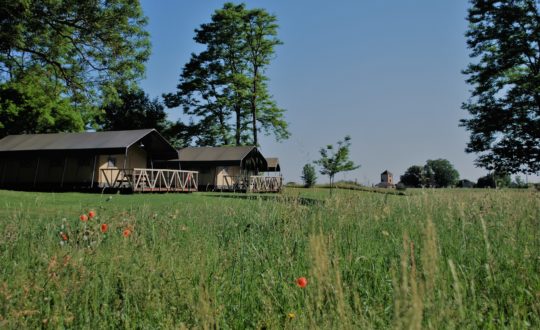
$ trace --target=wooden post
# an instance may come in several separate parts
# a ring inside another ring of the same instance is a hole
[[[5,160],[3,160],[2,163],[2,179],[0,185],[1,186],[3,186],[5,179],[5,174],[7,165],[7,161]]]
[[[125,169],[127,165],[127,164],[128,148],[126,148],[124,157],[124,161],[123,168]]]
[[[96,165],[96,161],[97,155],[95,155],[94,158],[93,168],[91,182],[91,188],[93,188],[95,176]]]
[[[33,184],[34,188],[36,185],[39,169],[40,157],[38,157],[37,162],[35,173],[35,175]]]
[[[65,172],[67,164],[67,156],[65,156],[65,158],[63,170],[62,174],[61,183],[60,187],[63,188],[63,185],[65,176]]]

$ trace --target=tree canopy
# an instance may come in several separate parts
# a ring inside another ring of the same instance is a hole
[[[316,172],[314,166],[310,164],[305,164],[302,170],[302,173],[301,178],[303,182],[305,187],[310,188],[308,187],[313,187],[316,183],[317,175],[316,177]]]
[[[145,92],[139,89],[120,92],[119,100],[112,101],[105,106],[103,116],[100,123],[103,130],[126,130],[133,129],[154,128],[161,132],[165,130],[169,124],[166,118],[164,107],[157,98],[152,100],[149,97]]]
[[[80,1],[76,0],[53,1],[49,0],[36,0],[32,1],[14,0],[4,1],[0,9],[0,87],[2,91],[0,112],[0,126],[9,126],[18,131],[9,133],[73,130],[82,130],[97,114],[98,105],[105,100],[116,98],[119,86],[134,85],[144,72],[144,64],[150,53],[149,35],[144,29],[146,19],[137,0]],[[22,126],[11,126],[12,122],[23,121],[27,113],[33,113],[32,122]]]
[[[456,184],[459,178],[459,173],[449,161],[445,159],[437,159],[435,160],[427,160],[426,164],[424,167],[424,175],[427,179],[431,186],[438,187],[446,187],[451,186]]]
[[[473,87],[471,98],[461,107],[468,111],[471,117],[461,121],[461,125],[471,132],[466,151],[478,154],[476,164],[489,170],[512,173],[522,172],[527,173],[540,173],[540,14],[537,0],[472,0],[468,14],[469,28],[466,34],[471,57],[477,59],[464,70],[468,77],[467,82]]]
[[[423,166],[414,165],[409,167],[406,171],[400,178],[400,180],[405,186],[410,187],[421,187],[423,180]]]
[[[192,54],[190,61],[184,66],[176,92],[164,94],[165,103],[169,108],[181,106],[186,114],[194,117],[199,130],[199,144],[211,143],[216,144],[258,144],[258,132],[262,131],[266,134],[273,134],[277,140],[286,139],[289,135],[287,124],[284,120],[284,110],[278,107],[268,91],[265,72],[275,53],[274,48],[282,42],[277,38],[277,18],[262,9],[247,9],[245,4],[226,3],[223,8],[215,11],[211,18],[211,22],[203,24],[196,30],[194,40],[198,43],[206,46],[204,50],[197,54]]]
[[[437,159],[435,160],[427,160],[425,166],[416,165],[410,166],[400,178],[401,183],[402,183],[408,187],[446,187],[456,185],[459,178],[459,173],[449,161],[445,159]]]

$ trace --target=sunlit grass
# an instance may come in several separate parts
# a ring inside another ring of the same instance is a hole
[[[70,327],[131,328],[389,328],[478,328],[501,327],[519,328],[540,327],[540,195],[534,191],[456,190],[416,190],[401,196],[337,189],[330,197],[328,189],[286,189],[284,197],[265,194],[262,198],[219,194],[110,195],[66,193],[54,194],[0,191],[0,328]],[[94,209],[97,216],[84,224],[78,217]],[[296,282],[299,277],[306,277],[308,285],[301,289]],[[69,241],[62,245],[61,230],[69,232]],[[109,229],[104,235],[99,228],[105,222]],[[121,235],[127,227],[132,231],[128,238]],[[302,198],[318,201],[306,204]]]

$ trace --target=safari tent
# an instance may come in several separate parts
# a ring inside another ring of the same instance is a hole
[[[135,191],[192,191],[197,189],[197,173],[175,169],[161,169],[158,164],[163,160],[176,159],[178,155],[177,151],[155,129],[97,132],[39,134],[28,134],[7,136],[0,140],[0,188],[19,188],[36,190],[51,189],[74,190],[104,188],[126,188]]]
[[[280,191],[282,186],[282,180],[281,176],[261,176],[262,172],[268,172],[268,161],[255,146],[225,146],[221,147],[188,147],[179,150],[179,155],[178,162],[183,170],[199,171],[199,189],[209,190],[232,191],[269,192],[273,192]],[[275,165],[272,169],[276,169]]]

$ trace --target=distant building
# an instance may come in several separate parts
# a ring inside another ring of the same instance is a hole
[[[395,188],[395,186],[393,178],[393,174],[387,170],[386,170],[382,173],[381,174],[381,182],[376,185],[376,187],[383,188]]]

